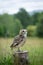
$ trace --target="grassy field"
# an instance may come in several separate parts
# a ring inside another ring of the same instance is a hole
[[[28,54],[30,62],[30,65],[43,65],[43,38],[33,38],[29,37],[31,38],[27,38],[27,40],[24,46],[20,48],[22,49],[20,50],[27,50],[29,53]],[[12,59],[12,53],[13,53],[10,48],[11,43],[12,45],[13,39],[14,38],[0,38],[0,65],[12,65],[13,60]]]

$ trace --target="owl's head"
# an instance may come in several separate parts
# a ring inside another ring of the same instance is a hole
[[[20,35],[24,35],[22,36],[27,37],[27,30],[25,29],[21,29],[20,31]]]

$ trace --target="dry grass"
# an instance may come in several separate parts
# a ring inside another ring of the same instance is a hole
[[[29,53],[29,57],[31,65],[43,65],[43,38],[30,38],[32,37],[28,38],[24,46],[20,48],[23,50],[27,50]],[[12,45],[13,39],[14,38],[0,38],[0,57],[5,55],[9,55],[7,54],[12,53],[11,49],[10,48],[11,43]]]

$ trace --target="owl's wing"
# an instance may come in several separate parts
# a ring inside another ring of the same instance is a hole
[[[23,38],[22,38],[18,35],[14,38],[13,45],[12,43],[11,47],[14,47],[20,44],[23,40]]]
[[[17,41],[19,37],[19,35],[17,35],[17,37],[16,35],[13,41],[13,42],[10,47],[14,47],[17,43]]]

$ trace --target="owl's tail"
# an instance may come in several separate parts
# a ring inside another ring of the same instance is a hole
[[[13,49],[13,45],[12,43],[10,47],[11,49],[12,51]]]

